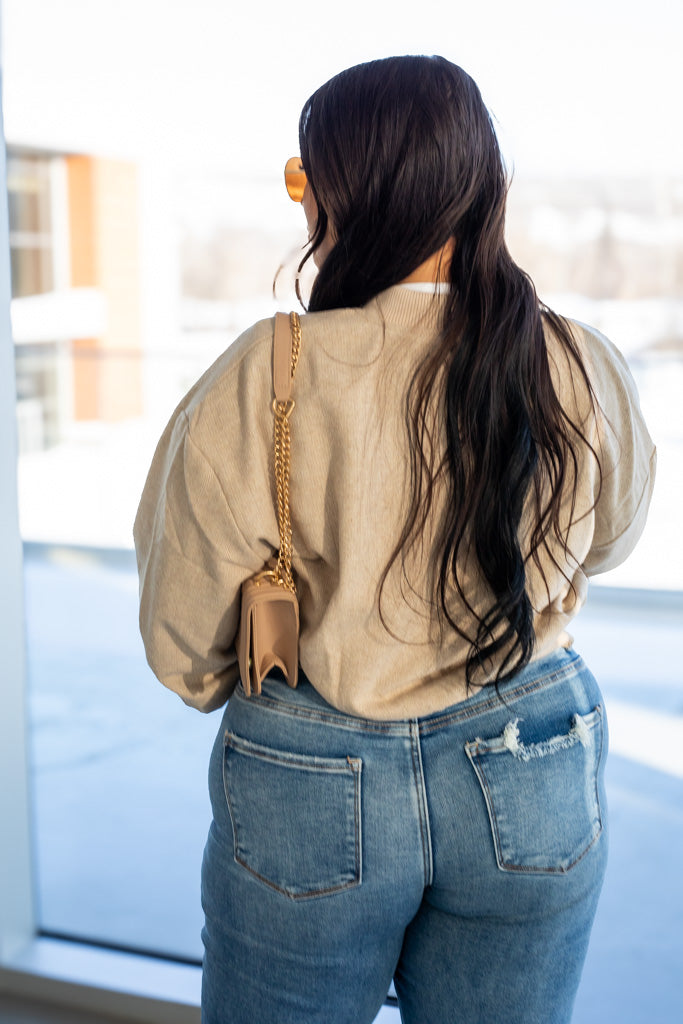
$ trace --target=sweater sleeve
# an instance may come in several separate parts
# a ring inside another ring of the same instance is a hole
[[[595,474],[593,499],[595,503],[593,512],[594,526],[592,541],[582,567],[588,577],[617,567],[629,556],[643,532],[653,491],[656,467],[656,449],[650,436],[641,411],[636,385],[623,356],[611,342],[597,331],[584,327],[584,343],[587,347],[590,372],[599,406],[596,439],[596,449],[602,474]]]
[[[140,584],[140,627],[148,662],[159,680],[191,706],[207,713],[227,701],[239,677],[234,641],[239,622],[241,582],[254,571],[255,557],[236,523],[224,490],[209,462],[191,436],[187,414],[181,409],[166,429],[158,445],[143,492],[134,527]]]

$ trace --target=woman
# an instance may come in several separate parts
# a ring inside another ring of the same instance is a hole
[[[563,630],[586,599],[587,577],[623,562],[642,532],[653,484],[655,455],[624,360],[604,337],[539,305],[530,279],[512,262],[504,243],[505,175],[493,127],[474,81],[444,58],[400,57],[350,68],[321,87],[303,108],[300,124],[303,204],[318,275],[313,285],[294,385],[291,498],[295,570],[301,615],[299,686],[291,690],[277,672],[248,700],[239,682],[234,648],[241,585],[279,548],[272,478],[272,321],[259,322],[232,345],[183,400],[160,441],[141,502],[135,529],[141,579],[141,627],[150,663],[162,682],[203,712],[227,704],[210,764],[213,820],[203,863],[204,1023],[372,1022],[393,977],[404,1022],[568,1022],[605,868],[607,825],[602,778],[608,733],[599,688]]]

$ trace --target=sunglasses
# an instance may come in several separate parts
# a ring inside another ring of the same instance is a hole
[[[303,196],[307,181],[306,175],[300,157],[293,157],[287,160],[284,173],[285,177],[285,183],[288,194],[293,201],[298,202],[302,202]]]

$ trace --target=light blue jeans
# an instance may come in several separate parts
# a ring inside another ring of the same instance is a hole
[[[303,677],[295,691],[275,676],[265,681],[262,696],[247,699],[238,687],[226,709],[211,759],[210,788],[214,817],[205,850],[202,874],[205,952],[202,1001],[202,1024],[370,1024],[378,1013],[393,977],[403,1022],[413,1024],[558,1024],[569,1021],[604,873],[607,842],[603,770],[608,738],[601,694],[593,677],[575,651],[562,650],[534,663],[500,688],[504,703],[491,686],[441,712],[415,720],[377,721],[348,716],[329,706]]]

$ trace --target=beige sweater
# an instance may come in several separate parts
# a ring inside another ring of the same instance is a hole
[[[408,586],[398,569],[389,576],[383,606],[392,632],[385,630],[378,616],[377,585],[404,520],[408,476],[404,408],[406,386],[416,362],[435,338],[443,300],[396,285],[360,309],[342,309],[302,316],[302,348],[294,386],[291,497],[295,567],[301,611],[300,666],[327,702],[347,712],[376,719],[415,718],[440,710],[467,697],[464,670],[469,644],[452,632],[442,633],[431,610],[425,568],[417,554],[408,562]],[[272,465],[272,320],[262,320],[245,333],[218,359],[181,402],[159,442],[141,500],[134,531],[140,577],[140,624],[149,663],[160,680],[190,705],[206,712],[223,705],[239,679],[234,644],[240,609],[240,585],[279,547]],[[654,482],[655,450],[642,417],[634,383],[620,353],[596,330],[573,324],[598,398],[612,429],[592,416],[585,394],[553,337],[547,339],[558,395],[574,419],[581,418],[604,466],[602,491],[593,511],[599,474],[587,450],[579,471],[578,500],[568,536],[574,559],[567,561],[560,546],[553,551],[575,588],[544,554],[547,589],[532,562],[527,562],[527,585],[535,612],[536,658],[570,642],[564,629],[586,599],[587,577],[618,565],[629,555],[642,531]],[[465,566],[468,596],[475,609],[485,610],[489,599],[474,566]],[[475,623],[462,607],[459,620],[472,636]]]

